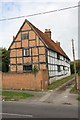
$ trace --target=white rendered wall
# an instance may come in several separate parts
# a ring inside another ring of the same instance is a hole
[[[50,84],[54,81],[65,77],[70,75],[70,61],[62,56],[63,55],[60,55],[60,59],[57,58],[57,53],[50,50],[48,50],[48,64],[49,78],[50,76],[49,82]],[[60,66],[60,71],[58,71],[58,66]]]

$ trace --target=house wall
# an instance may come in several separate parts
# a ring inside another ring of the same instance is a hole
[[[54,51],[48,50],[48,64],[49,78],[49,82],[50,84],[54,81],[62,78],[70,75],[70,61],[66,58],[61,55],[59,55],[59,60],[57,57],[57,53]],[[57,68],[60,67],[60,70]]]
[[[61,55],[59,53],[59,59],[57,53],[54,51],[52,51],[46,48],[44,43],[43,41],[38,35],[35,31],[33,27],[32,29],[32,26],[26,22],[21,28],[18,33],[16,37],[13,41],[13,42],[10,47],[10,71],[22,73],[25,72],[24,67],[25,69],[25,65],[32,65],[32,67],[37,66],[39,70],[44,70],[48,69],[49,77],[50,78],[49,81],[51,83],[55,80],[62,78],[66,76],[70,75],[70,61]],[[27,49],[29,51],[29,55],[25,55],[24,52]],[[25,39],[23,39],[23,35],[26,34],[27,36],[27,38]]]
[[[39,71],[39,72],[35,74],[31,73],[17,73],[19,74],[15,73],[3,73],[3,76],[2,81],[0,78],[0,82],[2,82],[2,88],[9,89],[25,89],[29,90],[27,89],[34,90],[39,90],[46,89],[48,86],[48,71],[44,70],[43,70]]]
[[[12,44],[9,51],[10,51],[10,71],[19,72],[23,72],[23,66],[26,65],[32,64],[32,68],[35,64],[40,70],[43,69],[47,69],[46,66],[46,52],[44,44],[39,37],[31,27],[31,26],[28,25],[28,23],[25,23],[21,30],[19,32],[16,38]],[[24,50],[27,49],[28,49],[30,54],[29,56],[24,55]],[[22,39],[22,35],[24,34],[28,34],[28,38],[26,39]]]

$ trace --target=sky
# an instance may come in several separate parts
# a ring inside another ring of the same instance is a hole
[[[73,60],[72,47],[72,45],[71,40],[74,39],[75,56],[77,60],[78,58],[78,8],[73,8],[75,9],[70,9],[68,10],[51,13],[30,17],[26,17],[18,19],[13,20],[1,21],[0,22],[0,47],[4,47],[8,49],[13,39],[13,36],[17,36],[16,35],[19,30],[19,29],[23,23],[25,19],[28,19],[31,23],[37,27],[42,31],[44,32],[46,28],[47,29],[51,29],[52,35],[52,40],[56,41],[54,42],[59,41],[60,43],[60,45],[71,60]],[[20,16],[24,16],[41,12],[51,11],[54,10],[67,7],[78,5],[78,0],[44,0],[46,1],[40,0],[22,0],[22,2],[19,1],[21,0],[0,0],[0,19],[2,19]]]

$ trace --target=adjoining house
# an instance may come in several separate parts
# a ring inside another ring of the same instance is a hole
[[[69,75],[70,75],[70,60],[69,58],[60,46],[60,43],[58,42],[55,43],[51,38],[51,33],[50,29],[45,29],[45,31],[44,33],[37,28],[27,20],[26,19],[15,37],[13,37],[13,41],[10,46],[9,48],[10,56],[10,71],[19,73],[23,73],[26,72],[31,71],[34,66],[38,66],[36,67],[40,70],[48,70],[49,78],[49,83],[52,83],[53,81]]]

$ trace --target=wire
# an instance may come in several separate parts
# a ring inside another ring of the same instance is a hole
[[[44,14],[55,12],[66,10],[78,7],[80,7],[80,5],[75,6],[67,7],[63,8],[50,11],[37,13],[24,16],[12,17],[13,18],[0,19],[0,21],[5,21],[9,20],[18,19],[26,17],[30,17],[39,15]]]

